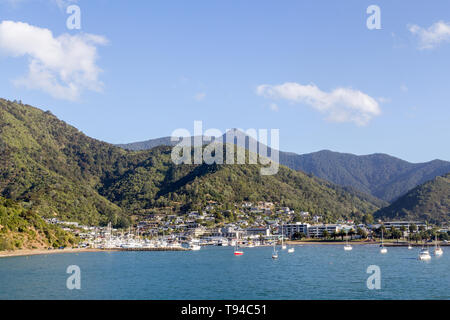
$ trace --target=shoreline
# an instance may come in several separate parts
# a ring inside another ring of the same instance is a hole
[[[73,253],[96,252],[108,252],[131,251],[179,251],[177,250],[150,250],[128,249],[119,249],[85,248],[67,248],[65,249],[56,249],[52,250],[44,249],[25,249],[13,251],[0,251],[0,258],[23,256],[43,255],[54,254]],[[346,242],[336,241],[337,242],[329,241],[286,241],[285,244],[288,245],[344,245],[347,243]],[[384,243],[384,247],[407,247],[409,243],[388,243]],[[382,243],[377,241],[375,242],[349,242],[349,244],[354,245],[379,245]],[[416,243],[410,243],[414,247],[422,247],[424,244]],[[450,246],[450,244],[446,243],[441,243],[440,246],[445,247]],[[431,243],[427,245],[430,247],[435,245]],[[188,250],[178,250],[181,251],[190,251]]]
[[[1,258],[20,256],[45,255],[52,254],[73,253],[90,252],[95,252],[106,251],[102,249],[84,248],[70,248],[68,249],[61,249],[63,250],[57,249],[52,250],[44,249],[24,249],[13,251],[0,251],[0,258]]]
[[[338,241],[335,242],[331,241],[286,241],[285,243],[289,245],[346,245],[346,242]],[[395,242],[384,242],[384,247],[406,247],[410,244],[403,242],[397,243]],[[349,241],[348,244],[353,245],[380,245],[381,243],[380,241],[368,242],[354,241],[356,242]],[[411,246],[416,247],[421,247],[424,245],[421,243],[410,243]],[[443,247],[450,246],[450,244],[446,243],[440,243],[439,246]],[[428,243],[427,245],[431,247],[434,246],[434,243]]]

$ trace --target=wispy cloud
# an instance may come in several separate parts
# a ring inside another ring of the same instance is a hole
[[[206,93],[202,92],[201,93],[197,93],[194,97],[195,100],[200,101],[204,100],[206,97]]]
[[[325,92],[321,90],[315,85],[303,85],[296,83],[285,83],[280,85],[261,85],[257,87],[257,94],[264,97],[272,99],[282,99],[297,103],[303,103],[311,106],[318,111],[327,115],[327,120],[335,122],[352,122],[360,126],[366,125],[372,118],[381,114],[381,110],[377,100],[362,92],[348,88],[338,88],[330,92]]]
[[[408,28],[410,32],[418,37],[419,41],[419,49],[432,49],[436,47],[440,44],[444,42],[450,42],[450,23],[444,22],[445,21],[440,21],[433,24],[429,27],[425,29],[417,25],[409,25]]]
[[[84,89],[96,91],[101,91],[103,86],[99,78],[101,70],[96,63],[98,57],[96,45],[104,45],[108,42],[104,37],[96,35],[83,33],[75,35],[63,34],[55,38],[50,30],[33,26],[23,22],[3,21],[0,25],[0,52],[12,57],[18,57],[25,56],[29,57],[28,75],[15,80],[15,84],[34,89],[39,89],[59,99],[76,100]]]
[[[276,112],[279,111],[279,108],[277,104],[273,103],[272,102],[269,106],[269,107],[271,110]]]

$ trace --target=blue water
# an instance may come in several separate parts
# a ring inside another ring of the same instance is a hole
[[[0,258],[0,299],[284,299],[450,299],[450,250],[445,247],[443,257],[433,257],[430,262],[417,261],[418,249],[390,248],[386,255],[380,255],[378,246],[355,246],[351,252],[345,252],[342,246],[326,245],[296,246],[296,251],[292,254],[279,250],[279,260],[271,260],[272,247],[246,248],[244,256],[234,257],[232,247],[204,247],[201,251],[181,252],[91,252],[73,254],[61,254]],[[65,272],[69,265],[78,265],[81,270],[81,290],[68,290],[65,281],[70,275]],[[367,278],[371,275],[366,272],[368,265],[378,265],[381,270],[381,290],[369,290],[366,284]]]

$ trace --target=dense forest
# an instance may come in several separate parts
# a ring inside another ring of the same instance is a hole
[[[14,201],[0,197],[0,251],[5,250],[26,249],[41,248],[66,246],[75,244],[77,240],[73,235],[64,231],[58,227],[47,223],[38,215],[30,209],[25,208],[20,204]]]
[[[142,151],[129,151],[88,137],[75,128],[58,119],[52,114],[30,106],[0,99],[0,194],[5,197],[25,202],[41,216],[77,221],[88,224],[105,224],[111,220],[115,226],[128,226],[131,215],[156,207],[169,207],[186,210],[200,206],[208,200],[223,202],[269,200],[297,209],[330,217],[336,217],[374,212],[383,205],[383,201],[348,188],[342,188],[304,173],[281,166],[278,174],[271,176],[260,176],[260,165],[183,165],[175,165],[171,160],[171,147],[160,147]]]
[[[450,172],[450,161],[435,160],[423,163],[411,163],[385,154],[357,155],[324,150],[301,155],[290,152],[279,152],[279,163],[297,171],[302,171],[344,187],[350,187],[363,193],[369,194],[385,201],[391,202],[415,187],[437,176]],[[171,146],[176,144],[168,137],[139,142],[117,145],[128,150],[147,150],[162,145]],[[255,145],[259,143],[241,131],[234,129],[233,133],[238,138],[232,141],[227,141],[226,133],[222,137],[223,141],[236,144],[249,150],[249,145]]]
[[[413,189],[389,206],[381,209],[375,213],[375,217],[386,219],[411,219],[423,221],[427,221],[431,223],[435,223],[448,222],[450,215],[450,173],[443,176],[439,176]]]

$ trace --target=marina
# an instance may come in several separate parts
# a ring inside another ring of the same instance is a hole
[[[284,299],[450,299],[450,277],[448,270],[450,255],[445,253],[441,256],[431,256],[431,260],[423,261],[416,259],[421,248],[391,247],[387,254],[380,254],[379,245],[354,245],[352,252],[345,252],[340,245],[311,245],[295,246],[295,253],[279,250],[277,259],[272,258],[273,246],[241,248],[245,253],[238,257],[233,255],[233,246],[204,246],[198,251],[183,251],[105,250],[93,252],[13,257],[0,260],[0,270],[9,277],[0,277],[0,287],[9,289],[0,293],[0,299]],[[66,270],[69,265],[78,265],[81,271],[81,290],[67,290],[66,285],[67,275]],[[378,265],[381,271],[381,290],[368,290],[366,283],[370,275],[366,271],[370,265]]]

